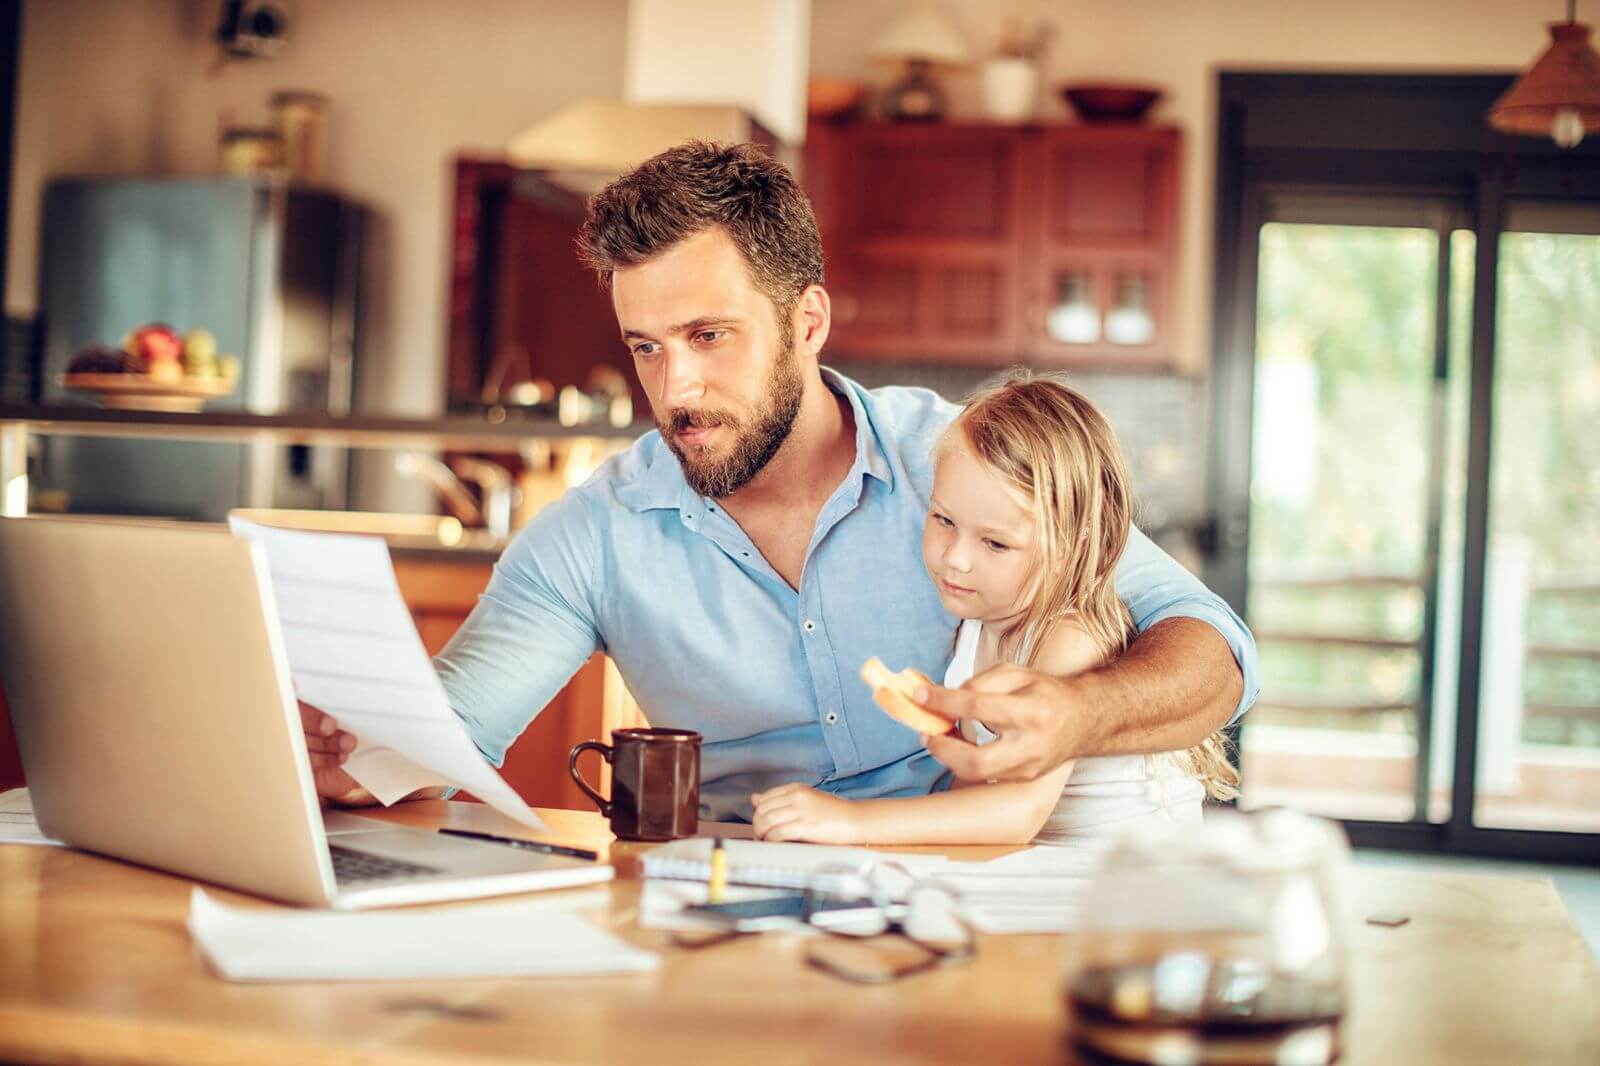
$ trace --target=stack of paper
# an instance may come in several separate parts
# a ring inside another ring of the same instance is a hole
[[[39,828],[32,808],[30,794],[26,788],[16,788],[0,794],[0,843],[17,843],[55,845],[59,846],[61,842],[45,836]]]
[[[368,913],[236,908],[217,902],[196,886],[192,891],[188,928],[201,951],[221,976],[234,981],[329,981],[615,974],[649,971],[660,966],[657,954],[636,948],[577,916],[558,899],[475,904]]]
[[[459,786],[521,823],[543,831],[546,827],[484,759],[449,703],[399,591],[386,544],[380,538],[283,530],[231,518],[235,534],[257,542],[265,549],[274,601],[298,698],[322,710],[358,737],[359,745],[345,766],[347,773],[386,805],[418,789],[443,784]]]
[[[984,933],[1007,934],[1067,932],[1077,928],[1081,901],[1104,855],[1103,849],[1096,847],[1035,846],[988,862],[950,862],[934,874],[934,879],[954,890],[960,897],[964,914],[973,927]]]
[[[958,895],[965,916],[979,932],[1001,934],[1069,931],[1076,927],[1081,899],[1104,855],[1104,845],[1092,840],[1080,846],[1042,846],[1029,848],[992,860],[977,863],[921,854],[898,854],[867,849],[756,841],[731,841],[726,844],[730,884],[859,893],[868,890],[865,878],[891,899],[903,899],[914,881],[934,881]],[[681,912],[691,903],[703,902],[712,841],[699,838],[661,846],[644,857],[644,874],[652,879],[644,888],[640,911],[641,923],[648,928],[693,929],[704,924]],[[753,888],[736,898],[759,898],[763,893]]]

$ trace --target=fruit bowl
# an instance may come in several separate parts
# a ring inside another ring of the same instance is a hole
[[[201,411],[207,401],[229,395],[237,384],[235,378],[186,376],[176,380],[156,378],[146,374],[118,373],[68,373],[58,376],[58,383],[63,387],[96,395],[102,407],[109,409],[193,413]]]
[[[1074,84],[1061,86],[1060,93],[1071,105],[1085,123],[1131,123],[1140,121],[1153,104],[1163,95],[1161,90],[1147,87],[1094,84]]]

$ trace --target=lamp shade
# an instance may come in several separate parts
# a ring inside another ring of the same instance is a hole
[[[1590,42],[1591,26],[1570,21],[1550,24],[1551,44],[1526,72],[1497,100],[1488,113],[1489,126],[1501,132],[1535,136],[1553,136],[1566,148],[1578,143],[1584,133],[1600,131],[1600,56]]]
[[[894,60],[916,60],[962,66],[971,62],[971,51],[959,32],[932,6],[922,6],[897,21],[877,42],[872,53],[875,58]]]

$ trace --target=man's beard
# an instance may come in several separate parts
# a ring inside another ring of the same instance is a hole
[[[790,434],[800,408],[804,385],[797,363],[793,336],[785,330],[783,343],[765,387],[766,404],[756,412],[749,424],[729,411],[677,410],[656,425],[678,459],[688,485],[701,497],[724,498],[746,486],[770,461]],[[676,436],[687,429],[723,425],[734,433],[733,449],[721,460],[703,456],[704,447],[682,448]]]

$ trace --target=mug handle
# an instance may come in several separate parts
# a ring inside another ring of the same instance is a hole
[[[577,785],[597,806],[601,814],[609,819],[612,812],[612,804],[603,798],[586,782],[577,766],[577,758],[586,750],[596,750],[607,763],[611,763],[614,752],[613,748],[597,740],[586,740],[574,746],[570,751],[568,764],[569,772]]]

